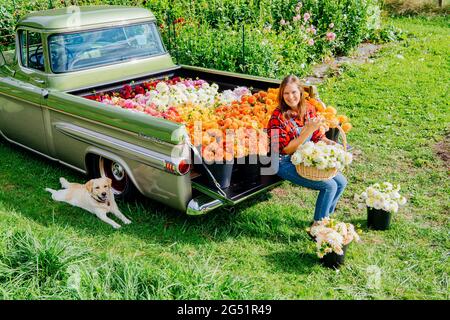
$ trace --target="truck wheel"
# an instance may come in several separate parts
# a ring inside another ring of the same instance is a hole
[[[103,157],[101,156],[97,156],[92,159],[93,167],[92,173],[94,178],[103,177],[109,177],[112,181],[112,190],[116,199],[129,200],[133,199],[138,195],[138,191],[131,180],[123,167],[119,163]]]

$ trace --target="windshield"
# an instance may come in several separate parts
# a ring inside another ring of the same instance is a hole
[[[54,73],[61,73],[73,71],[126,61],[136,58],[142,58],[164,53],[164,49],[157,29],[155,23],[147,23],[143,24],[131,25],[98,30],[93,30],[76,33],[51,35],[49,39],[50,65]]]

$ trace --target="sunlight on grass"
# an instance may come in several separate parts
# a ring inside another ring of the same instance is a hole
[[[316,192],[285,183],[267,194],[238,205],[234,214],[220,210],[201,217],[189,217],[149,200],[119,204],[124,214],[132,219],[133,223],[116,231],[81,209],[54,202],[43,188],[57,185],[60,175],[71,181],[83,182],[85,177],[0,140],[0,297],[4,299],[338,299],[449,299],[448,237],[449,187],[448,172],[443,162],[435,153],[433,147],[449,133],[450,114],[448,102],[449,82],[448,25],[445,19],[437,17],[432,19],[390,19],[396,26],[410,34],[404,42],[387,44],[374,59],[374,63],[353,67],[339,78],[332,78],[318,88],[322,100],[349,116],[354,127],[347,138],[358,154],[346,174],[349,184],[337,209],[336,218],[362,226],[362,242],[350,245],[345,264],[339,271],[324,268],[318,262],[314,245],[303,231],[312,221]],[[385,232],[367,230],[365,211],[358,210],[352,201],[353,195],[373,183],[386,180],[400,184],[409,204],[394,216],[392,228]],[[369,287],[370,270],[378,270],[381,278],[376,287]]]

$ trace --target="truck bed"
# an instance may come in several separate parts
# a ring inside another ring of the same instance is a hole
[[[192,195],[192,199],[189,203],[187,209],[187,214],[192,215],[197,215],[206,213],[218,207],[233,208],[233,206],[249,198],[268,191],[282,183],[282,179],[276,175],[264,175],[256,176],[252,179],[242,179],[235,175],[232,176],[230,186],[220,191],[213,187],[210,187],[207,176],[200,174],[194,169],[191,173],[192,184],[193,190]]]
[[[123,84],[128,84],[132,82],[135,84],[139,84],[152,79],[164,79],[178,76],[185,78],[197,78],[218,84],[221,91],[234,88],[238,86],[245,86],[251,89],[255,92],[261,90],[266,90],[269,88],[276,88],[280,86],[281,81],[272,79],[222,71],[190,66],[180,65],[171,69],[147,74],[135,78],[129,79],[114,83],[101,84],[95,87],[83,88],[69,93],[80,96],[86,96],[91,94],[94,92],[102,92],[115,91],[122,88]],[[313,88],[309,86],[305,88],[308,91]]]
[[[197,207],[192,214],[199,214],[199,212],[207,212],[219,206],[231,206],[259,193],[264,192],[280,184],[283,181],[276,175],[259,175],[249,178],[244,179],[233,171],[230,187],[219,190],[215,187],[211,185],[211,178],[203,168],[201,164],[196,164],[193,168],[190,173],[191,182],[193,190],[193,198],[189,206]],[[184,78],[201,79],[209,82],[218,84],[220,91],[236,88],[238,86],[245,86],[249,88],[254,92],[279,87],[280,81],[271,79],[195,67],[187,66],[176,66],[175,68],[158,73],[148,74],[138,78],[128,79],[119,83],[112,83],[100,85],[94,88],[83,89],[69,93],[81,97],[90,95],[94,92],[103,93],[120,90],[124,85],[132,82],[137,85],[145,81],[170,78],[178,76]],[[235,165],[235,169],[242,164]],[[204,208],[199,211],[198,207]]]

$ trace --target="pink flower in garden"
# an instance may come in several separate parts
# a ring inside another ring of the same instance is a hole
[[[334,23],[330,23],[329,25],[329,29],[330,27],[331,29],[334,27]]]
[[[297,15],[293,17],[293,21],[295,22],[301,19],[301,16],[299,15]]]
[[[286,25],[286,22],[283,18],[280,22],[281,25]]]
[[[307,45],[313,46],[315,42],[314,41],[313,39],[309,39],[307,43],[309,44]]]
[[[312,27],[308,27],[306,30],[307,33],[316,34],[317,32],[317,30],[313,27],[315,26],[310,26]]]
[[[336,34],[332,32],[328,32],[326,35],[327,40],[330,41],[331,41],[335,40],[336,36]]]
[[[309,20],[311,16],[309,13],[305,13],[303,17],[303,18],[305,22]]]

